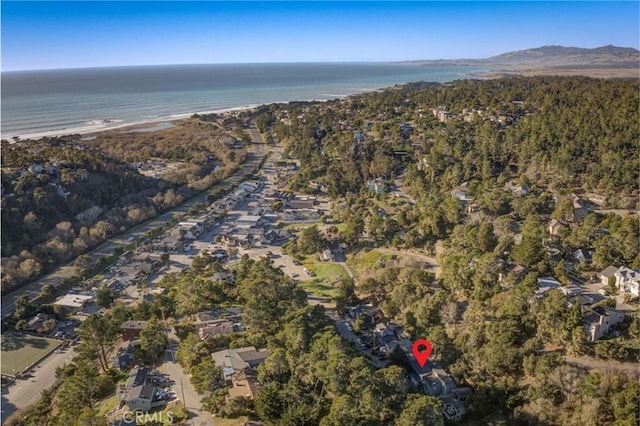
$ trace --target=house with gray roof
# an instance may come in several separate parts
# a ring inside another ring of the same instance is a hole
[[[583,319],[587,340],[593,342],[610,333],[616,325],[624,320],[624,313],[617,310],[605,307],[598,307],[586,314]]]
[[[213,353],[212,355],[215,365],[223,368],[223,375],[226,381],[236,371],[244,370],[246,368],[254,369],[268,357],[271,352],[267,349],[261,349],[257,350],[254,346],[250,346],[250,347],[227,349]]]
[[[131,412],[137,411],[148,412],[152,407],[152,403],[155,391],[155,387],[148,378],[149,374],[149,370],[145,368],[135,368],[130,371],[128,380],[125,385],[120,385],[117,392],[119,400],[125,404]]]

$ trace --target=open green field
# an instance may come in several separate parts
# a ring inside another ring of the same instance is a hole
[[[347,264],[356,276],[367,270],[374,270],[379,268],[381,264],[386,262],[392,259],[394,255],[382,253],[376,250],[369,250],[371,251],[361,252],[352,257],[347,260]]]
[[[339,281],[344,278],[349,278],[348,274],[341,265],[332,263],[305,263],[305,265],[317,275],[311,279],[300,283],[300,287],[317,296],[328,297],[334,298],[337,294],[336,286]]]
[[[1,346],[2,356],[1,373],[13,376],[17,373],[22,371],[35,362],[59,346],[61,342],[57,340],[38,336],[17,334],[12,334],[3,341]]]

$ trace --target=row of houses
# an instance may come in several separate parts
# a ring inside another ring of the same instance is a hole
[[[575,302],[580,305],[583,316],[583,324],[585,331],[587,340],[593,342],[613,332],[617,324],[623,322],[625,318],[624,312],[605,306],[592,306],[605,299],[603,295],[584,293],[583,288],[576,285],[564,286],[557,280],[552,277],[543,277],[538,279],[538,286],[535,292],[532,302],[543,297],[550,290],[556,289],[562,292],[566,298],[566,308],[569,309]]]

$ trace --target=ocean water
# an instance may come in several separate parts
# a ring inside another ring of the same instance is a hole
[[[444,82],[471,77],[470,73],[485,70],[468,67],[430,66],[402,63],[301,63],[297,64],[263,64],[187,65],[7,72],[1,73],[0,129],[3,139],[18,135],[25,137],[45,134],[84,133],[120,125],[182,118],[198,112],[213,112],[279,102],[314,100],[327,100],[410,82],[425,81]]]

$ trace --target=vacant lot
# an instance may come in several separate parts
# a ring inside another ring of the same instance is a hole
[[[61,342],[57,340],[38,336],[18,334],[13,334],[2,341],[1,349],[2,351],[2,361],[1,368],[2,374],[10,375],[12,376],[22,371],[35,362],[59,346]]]
[[[332,263],[318,263],[310,264],[305,263],[305,265],[317,275],[309,280],[300,283],[300,287],[317,296],[334,298],[337,294],[337,286],[340,280],[344,278],[348,279],[349,277],[346,271],[341,265]]]

